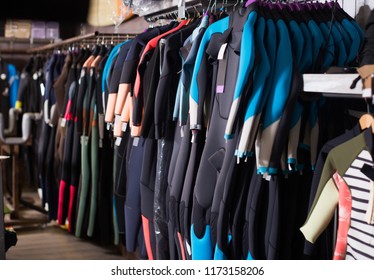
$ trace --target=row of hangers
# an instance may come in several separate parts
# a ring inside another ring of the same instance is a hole
[[[36,55],[48,55],[52,53],[59,53],[74,52],[81,49],[92,49],[96,46],[103,46],[108,47],[133,38],[138,34],[130,34],[108,33],[104,33],[94,32],[94,33],[82,35],[74,37],[54,43],[49,44],[40,47],[29,49],[28,53]]]
[[[202,4],[202,1],[185,7],[185,18],[197,18],[204,14],[209,14],[207,13],[215,14],[218,12],[227,12],[234,11],[241,6],[247,6],[250,1],[238,0],[234,1],[224,0],[221,1],[217,0],[209,0],[208,5],[206,6]],[[293,0],[257,0],[258,3],[263,6],[267,6],[273,8],[278,8],[280,9],[287,8],[291,10],[301,11],[306,10],[318,10],[326,7],[333,8],[340,8],[339,3],[335,0],[315,1],[317,0],[305,0],[301,1]],[[157,13],[146,17],[147,22],[155,22],[159,20],[181,20],[178,14],[178,9],[177,6],[174,10],[170,10],[166,12]]]

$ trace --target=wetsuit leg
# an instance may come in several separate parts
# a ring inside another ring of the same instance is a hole
[[[183,241],[184,248],[186,256],[186,259],[192,259],[191,244],[191,230],[190,232],[191,225],[193,194],[196,178],[200,163],[205,143],[205,130],[202,130],[200,134],[199,132],[196,139],[191,145],[191,150],[190,154],[184,182],[183,183],[183,188],[179,210],[179,222],[181,237]]]
[[[230,200],[228,196],[229,192],[226,191],[227,199],[222,196],[224,196],[225,188],[229,188],[229,184],[226,186],[226,182],[231,180],[231,176],[233,175],[235,161],[236,159],[234,155],[237,142],[237,133],[235,133],[232,139],[228,140],[225,147],[225,154],[223,162],[215,188],[214,193],[211,211],[210,221],[211,233],[211,239],[215,247],[215,259],[227,258],[228,257],[223,255],[227,254],[228,233],[228,226],[227,213],[224,209],[229,206],[224,204]],[[218,220],[219,214],[222,210],[220,220]],[[219,222],[220,232],[217,231],[218,225]],[[218,239],[220,244],[216,244]],[[225,247],[225,248],[218,246],[220,245]],[[225,249],[226,252],[221,251]],[[225,212],[225,215],[222,214]]]
[[[270,180],[268,190],[268,203],[267,201],[268,209],[267,207],[266,225],[264,238],[265,252],[265,258],[271,260],[279,258],[279,220],[280,216],[279,197],[279,189],[283,179],[284,179],[283,175],[274,175]]]
[[[48,210],[48,215],[50,220],[56,220],[57,218],[58,193],[58,184],[56,178],[54,167],[54,147],[56,132],[56,127],[52,127],[48,143],[48,147],[46,157],[45,165],[45,169],[46,173],[45,174],[47,191],[48,205],[49,205]]]
[[[234,177],[231,184],[231,187],[234,191],[234,195],[232,205],[230,223],[231,232],[232,236],[232,240],[229,245],[229,249],[231,253],[231,259],[247,259],[247,251],[243,252],[243,238],[245,215],[245,211],[246,203],[248,195],[250,182],[253,171],[253,168],[255,168],[255,163],[253,159],[246,162],[242,162],[236,167],[239,168],[238,176]],[[238,189],[237,186],[242,186]]]
[[[48,146],[48,142],[51,130],[51,128],[42,120],[40,124],[41,125],[41,129],[39,138],[38,149],[38,171],[39,183],[42,189],[42,204],[44,208],[47,204],[48,206],[47,188],[46,183],[45,172],[46,164],[45,166],[46,156],[46,150]]]
[[[265,230],[265,226],[263,221],[266,221],[266,210],[267,206],[266,204],[267,200],[264,198],[267,198],[267,186],[262,183],[266,182],[254,169],[252,176],[250,184],[249,191],[247,199],[246,214],[246,224],[244,233],[246,240],[248,246],[245,248],[247,252],[247,259],[264,259],[265,257],[263,242],[264,238],[263,237]]]
[[[70,233],[75,233],[76,218],[76,212],[77,198],[80,178],[81,170],[81,153],[80,136],[77,130],[76,123],[74,121],[73,145],[72,149],[71,172],[70,195],[69,201],[68,214],[68,229]]]
[[[115,147],[114,156],[115,157],[114,162],[114,210],[115,215],[114,216],[115,223],[118,227],[118,238],[119,238],[118,242],[125,244],[125,223],[124,210],[126,190],[127,173],[126,166],[126,156],[128,149],[128,142],[131,134],[128,129],[123,135],[121,139],[120,145]]]
[[[89,152],[90,142],[88,136],[82,134],[81,139],[81,181],[79,194],[78,199],[78,203],[77,216],[75,234],[78,238],[82,236],[83,226],[83,222],[86,208],[88,193],[90,185],[90,161]]]
[[[154,196],[154,217],[156,237],[156,241],[157,259],[170,259],[169,246],[168,229],[167,204],[166,200],[168,184],[168,174],[173,148],[173,136],[167,136],[163,138],[158,140],[156,172],[156,176]]]
[[[186,259],[186,258],[180,226],[180,218],[179,211],[182,193],[183,191],[183,185],[185,178],[191,149],[189,123],[185,126],[181,127],[177,127],[176,131],[173,151],[173,155],[175,155],[175,164],[172,159],[169,171],[170,182],[169,186],[170,194],[168,201],[169,205],[169,235],[170,249],[174,246],[177,250],[178,256],[174,257],[178,259]],[[172,175],[170,170],[174,167],[174,171]],[[181,138],[182,129],[184,136]]]
[[[73,150],[74,136],[74,131],[75,123],[73,120],[72,115],[74,111],[72,107],[73,99],[72,95],[74,91],[75,87],[75,82],[71,82],[69,86],[69,94],[66,94],[66,107],[63,114],[64,115],[63,122],[60,122],[63,126],[65,137],[62,160],[61,174],[61,178],[59,184],[59,190],[58,213],[58,223],[61,225],[65,225],[68,214],[70,192],[71,174],[72,154]]]
[[[166,198],[165,201],[167,205],[168,229],[169,246],[170,258],[172,260],[178,259],[177,252],[177,243],[175,243],[175,236],[174,232],[176,231],[175,216],[176,218],[178,212],[175,212],[176,208],[176,200],[174,196],[172,196],[172,191],[173,187],[172,183],[173,177],[177,168],[176,167],[178,156],[181,151],[180,147],[182,139],[179,127],[176,127],[175,130],[173,146],[173,152],[171,157],[169,170],[168,173],[168,186],[166,194]],[[179,175],[184,178],[184,174]]]
[[[141,183],[140,188],[141,198],[141,202],[142,224],[143,228],[144,236],[148,259],[152,260],[156,258],[156,239],[153,220],[154,218],[154,194],[156,175],[157,151],[157,140],[151,139],[145,139],[143,157],[143,162],[141,174]]]
[[[99,147],[99,175],[98,196],[99,200],[98,205],[98,220],[97,222],[99,226],[99,244],[104,245],[108,245],[113,243],[113,215],[112,211],[113,183],[113,157],[114,153],[112,143],[111,135],[109,131],[106,130],[103,132],[104,136],[102,140],[102,147]]]
[[[90,148],[91,160],[91,194],[90,201],[89,220],[87,232],[87,236],[91,237],[94,233],[95,226],[97,214],[98,195],[98,176],[99,178],[98,171],[98,154],[99,140],[98,129],[97,125],[92,124],[91,135],[91,144]]]
[[[143,161],[144,139],[140,138],[138,142],[134,142],[134,138],[130,138],[128,144],[131,150],[127,156],[128,173],[126,187],[126,197],[124,209],[125,219],[126,224],[125,228],[126,232],[126,247],[127,251],[131,252],[135,251],[138,245],[138,241],[144,243],[143,232],[141,226],[140,192],[140,179]]]

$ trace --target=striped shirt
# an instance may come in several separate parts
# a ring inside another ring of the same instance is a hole
[[[361,172],[361,169],[365,163],[373,167],[373,160],[371,155],[367,150],[363,150],[353,162],[343,177],[351,190],[352,200],[351,222],[348,234],[346,259],[374,259],[374,224],[368,224],[365,218],[369,203],[370,195],[370,189],[374,188],[373,182],[366,175]]]
[[[374,259],[374,223],[367,219],[373,213],[372,204],[369,203],[374,191],[374,183],[364,174],[362,169],[365,164],[370,166],[374,165],[373,159],[371,154],[372,140],[372,135],[369,129],[354,138],[334,148],[329,154],[324,167],[321,177],[318,191],[313,204],[311,208],[306,222],[300,229],[308,241],[314,243],[327,226],[333,217],[336,208],[339,208],[338,243],[343,240],[346,248],[346,252],[338,251],[343,254],[340,259],[344,258],[348,260],[361,259]],[[348,231],[342,234],[343,223],[348,221]],[[349,200],[349,206],[345,212],[343,208],[344,204],[344,199]],[[342,197],[343,186],[348,187],[348,195]],[[337,177],[342,177],[339,184]],[[333,259],[338,259],[335,255]],[[343,218],[346,216],[347,220]]]

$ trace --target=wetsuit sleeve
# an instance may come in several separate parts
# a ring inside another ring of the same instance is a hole
[[[279,126],[280,120],[283,113],[290,90],[293,65],[289,62],[292,61],[291,44],[286,25],[282,20],[278,20],[277,27],[279,38],[278,48],[274,74],[273,87],[270,92],[268,102],[265,111],[262,133],[261,134],[258,168],[258,172],[263,174],[269,171],[269,163],[272,149]]]
[[[324,230],[328,225],[332,218],[339,201],[339,194],[335,184],[333,178],[330,178],[324,186],[320,196],[316,202],[315,206],[311,212],[310,211],[309,217],[304,225],[300,229],[305,237],[309,242],[314,243],[319,236]]]
[[[227,139],[233,138],[233,133],[235,122],[237,116],[242,95],[250,73],[254,65],[255,57],[255,32],[254,28],[257,17],[257,13],[254,12],[249,15],[248,20],[247,20],[243,29],[243,33],[241,42],[240,53],[239,70],[235,88],[234,93],[233,101],[231,105],[229,117],[226,125],[225,136],[223,136]],[[258,39],[256,35],[256,41]]]
[[[203,124],[198,119],[199,104],[200,100],[199,96],[200,96],[202,90],[204,90],[199,83],[197,78],[201,67],[201,63],[205,54],[206,47],[207,47],[211,37],[213,33],[220,32],[224,32],[228,28],[229,22],[229,17],[220,20],[214,23],[208,27],[201,41],[197,55],[191,81],[190,96],[189,104],[190,112],[190,128],[194,130],[196,129],[200,130]]]
[[[8,64],[8,79],[10,94],[9,92],[10,100],[10,107],[15,107],[16,102],[18,94],[19,84],[19,77],[16,69],[14,65],[10,64]]]
[[[181,92],[179,102],[179,119],[180,125],[186,125],[189,113],[189,100],[190,88],[192,81],[191,82],[195,62],[200,43],[206,30],[205,28],[201,29],[199,35],[195,39],[192,45],[192,47],[184,64],[181,76]]]
[[[263,93],[267,78],[270,72],[270,64],[269,59],[264,46],[265,22],[263,18],[260,18],[256,24],[256,33],[255,38],[256,50],[256,54],[258,57],[258,62],[255,67],[254,73],[253,84],[253,88],[252,93],[249,98],[242,128],[240,139],[236,153],[237,156],[240,157],[246,156],[247,147],[252,146],[250,142],[250,135],[252,130],[256,129],[254,125],[255,116],[257,112],[260,102],[261,98],[264,98]],[[242,43],[242,47],[246,48],[243,43],[245,42],[243,37]],[[246,26],[245,26],[243,31],[243,35],[245,36]],[[245,54],[246,50],[244,49],[241,53]]]

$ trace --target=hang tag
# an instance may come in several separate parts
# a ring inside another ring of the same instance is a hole
[[[98,122],[99,134],[99,138],[100,140],[104,138],[104,134],[105,120],[104,114],[100,113],[98,115]]]
[[[36,80],[38,79],[38,74],[36,73],[33,74],[33,79]]]
[[[193,131],[192,134],[191,143],[196,143],[197,141],[197,133]]]
[[[5,73],[2,73],[0,76],[2,80],[6,80],[7,77]]]
[[[183,125],[180,129],[180,134],[181,138],[184,138],[184,127]]]
[[[139,137],[134,137],[133,140],[133,146],[137,147],[139,143]]]
[[[107,123],[106,129],[109,131],[110,129],[111,131],[112,124],[113,123]]]
[[[87,136],[82,136],[82,141],[86,147],[88,145],[89,137]]]
[[[365,219],[368,225],[369,224],[374,224],[374,182],[372,181],[370,181],[370,190],[368,206],[366,212]]]
[[[362,92],[362,97],[364,98],[368,98],[372,97],[372,92],[371,88],[365,88],[367,89],[363,89]]]
[[[45,94],[45,87],[43,83],[40,84],[41,96],[44,96]]]
[[[226,43],[222,45],[219,51],[218,56],[218,60],[222,60],[224,57],[225,52],[228,44]]]
[[[115,115],[115,119],[114,126],[120,125],[121,121],[121,116],[119,115]]]
[[[117,137],[115,143],[116,146],[120,146],[122,138],[121,137]]]
[[[189,256],[190,255],[191,257],[192,252],[190,244],[187,242],[187,239],[185,242],[186,247],[185,245],[186,249],[186,250]]]
[[[60,124],[63,129],[66,125],[66,118],[62,118],[61,123],[62,124]]]
[[[6,87],[3,92],[2,95],[5,96],[9,96],[9,91],[8,87]]]
[[[127,122],[123,122],[122,125],[122,131],[125,132],[126,132],[128,124]]]
[[[221,47],[218,54],[218,61],[219,59],[217,78],[216,93],[224,93],[225,88],[225,84],[227,65],[227,59],[225,55],[225,54],[227,47],[227,43],[226,43],[221,46]]]

